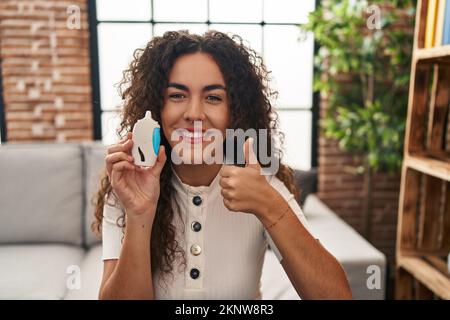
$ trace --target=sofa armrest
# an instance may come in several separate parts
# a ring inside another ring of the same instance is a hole
[[[314,194],[312,194],[307,197],[303,208],[312,232],[320,241],[323,246],[340,262],[345,271],[351,287],[354,299],[385,299],[386,258],[385,255],[371,244],[338,216],[324,203]],[[371,287],[378,284],[381,286],[373,288]]]

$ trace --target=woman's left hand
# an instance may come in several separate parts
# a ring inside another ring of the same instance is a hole
[[[221,178],[220,179],[221,192],[225,206],[231,211],[252,213],[259,217],[264,214],[267,201],[271,201],[277,194],[276,190],[269,184],[265,176],[261,174],[261,167],[258,162],[253,147],[253,138],[248,138],[244,144],[245,167],[240,167],[229,165],[223,165],[220,171]]]

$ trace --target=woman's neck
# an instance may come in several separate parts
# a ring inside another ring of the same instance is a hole
[[[213,165],[203,164],[192,165],[186,164],[181,164],[179,165],[172,165],[174,170],[182,182],[188,185],[196,187],[197,186],[209,186],[220,171],[222,164],[211,164]]]

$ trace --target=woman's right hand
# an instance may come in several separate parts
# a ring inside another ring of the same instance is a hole
[[[160,175],[166,161],[165,149],[163,145],[160,146],[156,162],[153,167],[142,167],[134,164],[134,160],[131,154],[133,143],[132,134],[130,131],[118,144],[112,145],[107,148],[107,155],[105,156],[107,173],[114,192],[128,215],[137,216],[148,214],[155,215],[157,203],[160,193]]]

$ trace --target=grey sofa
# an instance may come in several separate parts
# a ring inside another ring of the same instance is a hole
[[[101,243],[90,231],[90,225],[93,220],[93,208],[90,201],[98,186],[100,174],[103,167],[106,147],[99,142],[77,143],[9,143],[0,145],[0,299],[96,299],[102,274]],[[326,207],[313,193],[306,197],[303,209],[313,231],[320,241],[343,265],[350,283],[355,299],[383,299],[385,294],[385,276],[386,260],[384,255],[371,245]],[[272,251],[268,249],[262,275],[262,289],[263,299],[299,299],[282,268]],[[366,283],[369,276],[367,267],[376,265],[381,271],[381,288],[370,289]]]

